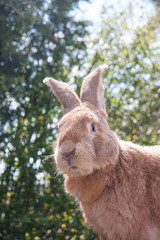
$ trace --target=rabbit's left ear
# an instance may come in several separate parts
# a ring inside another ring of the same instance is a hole
[[[96,69],[96,70],[90,73],[83,81],[80,94],[80,98],[82,102],[87,102],[92,104],[92,105],[100,110],[104,110],[105,112],[105,106],[104,91],[102,83],[102,75],[103,71],[107,69],[109,67],[105,64],[100,66]]]

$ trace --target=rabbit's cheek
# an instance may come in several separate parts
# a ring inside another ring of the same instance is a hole
[[[106,157],[111,164],[116,165],[118,159],[119,151],[119,147],[114,136],[111,135],[109,139],[108,140],[110,141],[106,141],[105,145],[105,149],[107,149],[106,153]]]
[[[89,144],[85,142],[81,142],[77,144],[77,151],[76,149],[77,154],[75,155],[77,155],[76,162],[77,166],[85,173],[82,175],[88,175],[92,173],[93,171],[93,164],[95,157],[95,155],[93,149],[90,144]]]

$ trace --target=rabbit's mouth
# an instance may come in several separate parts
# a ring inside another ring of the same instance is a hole
[[[71,169],[76,170],[79,168],[76,166],[71,166]]]
[[[78,176],[82,175],[82,174],[80,170],[77,166],[72,166],[70,167],[69,168],[68,175],[73,176]]]
[[[87,175],[91,173],[92,173],[92,167],[87,167],[85,166],[86,167],[82,166],[85,165],[80,163],[82,162],[77,160],[80,160],[75,157],[70,161],[71,162],[64,160],[60,155],[57,160],[57,167],[65,174],[69,176],[74,177]]]
[[[58,146],[55,150],[55,159],[57,166],[60,170],[60,171],[69,176],[82,176],[91,174],[93,171],[93,158],[95,157],[88,144],[85,144],[85,141],[76,143],[69,139],[70,140],[67,139],[61,143],[60,147]]]

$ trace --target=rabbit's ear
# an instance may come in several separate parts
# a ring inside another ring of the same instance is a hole
[[[109,67],[105,64],[100,66],[99,67],[88,75],[87,76],[83,81],[80,94],[80,98],[82,102],[88,102],[95,106],[97,108],[101,110],[105,110],[104,90],[103,88],[102,81],[102,75],[103,71],[107,69]]]
[[[81,105],[80,104],[80,100],[77,95],[71,87],[66,83],[58,81],[52,78],[50,78],[48,77],[43,80],[44,83],[50,87],[51,87],[53,93],[62,105],[63,111],[65,113],[69,112],[71,110],[77,106]]]

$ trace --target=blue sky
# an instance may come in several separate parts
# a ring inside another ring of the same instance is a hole
[[[78,15],[76,12],[76,17],[79,18],[81,18],[93,21],[93,24],[96,24],[98,20],[99,21],[101,13],[102,7],[103,6],[107,7],[108,6],[114,6],[115,9],[120,10],[124,10],[131,2],[135,7],[135,15],[139,18],[142,14],[146,14],[145,15],[144,17],[153,15],[154,13],[154,5],[152,1],[153,0],[137,0],[133,1],[129,0],[109,0],[111,1],[103,0],[91,0],[91,3],[83,1],[82,0],[79,4],[81,11],[78,11]]]

